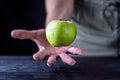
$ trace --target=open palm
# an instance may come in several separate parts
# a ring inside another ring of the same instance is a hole
[[[77,48],[70,46],[56,47],[52,47],[48,42],[45,35],[45,29],[34,30],[30,31],[21,29],[16,29],[18,30],[14,30],[11,32],[11,36],[14,38],[21,39],[29,39],[35,42],[39,49],[39,51],[33,55],[33,58],[36,60],[41,60],[47,57],[48,58],[47,63],[48,66],[51,66],[55,64],[57,56],[58,57],[60,57],[63,62],[68,64],[69,65],[73,66],[74,64],[75,66],[76,61],[70,56],[66,53],[69,52],[72,54],[85,55],[86,55],[86,52],[83,50],[79,48]]]

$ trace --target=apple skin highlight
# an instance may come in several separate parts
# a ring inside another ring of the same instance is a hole
[[[49,22],[46,28],[46,37],[48,41],[51,45],[52,46],[56,47],[67,46],[69,45],[75,40],[77,33],[76,25],[71,21],[56,20],[53,20]]]

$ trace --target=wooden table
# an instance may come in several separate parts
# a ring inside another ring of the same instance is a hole
[[[34,61],[31,54],[31,56],[0,56],[0,80],[120,80],[120,59],[118,58],[75,58],[77,62],[77,64],[73,67],[67,65],[63,63],[62,62],[59,58],[57,62],[53,67],[48,67],[46,64],[46,60],[38,61]]]

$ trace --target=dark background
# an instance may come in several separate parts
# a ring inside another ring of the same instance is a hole
[[[10,36],[10,32],[14,29],[25,29],[30,30],[39,29],[44,27],[45,16],[44,1],[45,0],[0,0],[0,55],[31,55],[37,51],[38,49],[34,42],[33,42],[30,40],[21,40],[15,39]]]

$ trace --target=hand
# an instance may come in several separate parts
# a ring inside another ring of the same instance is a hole
[[[68,64],[69,65],[73,66],[74,64],[75,66],[76,61],[66,53],[69,52],[72,54],[85,55],[86,55],[86,52],[83,50],[79,48],[77,48],[70,46],[56,47],[52,47],[48,42],[45,35],[45,29],[35,30],[30,31],[21,29],[17,29],[19,30],[14,30],[11,32],[11,36],[14,38],[21,39],[29,39],[35,42],[39,49],[39,51],[33,55],[33,58],[36,60],[41,60],[47,57],[48,57],[47,64],[49,66],[51,66],[55,64],[57,56],[58,57],[60,57],[63,62]]]

